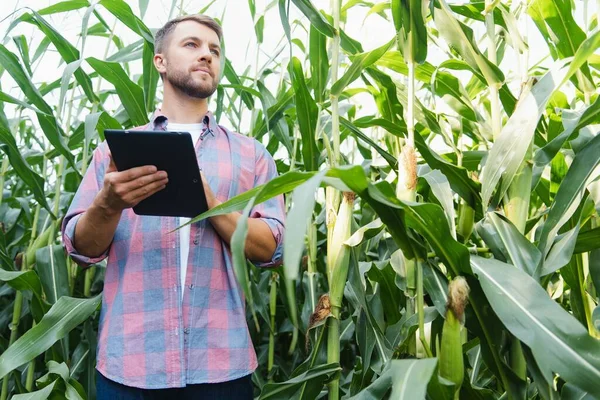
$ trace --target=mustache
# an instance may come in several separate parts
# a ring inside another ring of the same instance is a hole
[[[198,70],[205,70],[212,76],[214,76],[212,69],[211,69],[209,64],[204,63],[202,64],[198,64],[193,66],[191,70],[193,71]]]

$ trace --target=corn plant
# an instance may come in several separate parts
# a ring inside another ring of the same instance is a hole
[[[261,141],[275,158],[280,176],[195,218],[195,222],[222,213],[241,211],[243,216],[231,242],[235,273],[246,297],[248,327],[260,364],[253,377],[256,398],[265,399],[585,399],[598,398],[600,391],[600,184],[600,99],[598,95],[600,59],[599,3],[586,0],[496,0],[453,2],[446,0],[392,0],[381,2],[354,0],[251,0],[242,3],[203,1],[200,9],[227,24],[228,7],[248,6],[257,51],[245,65],[226,60],[221,83],[209,104],[221,123]],[[59,233],[60,222],[105,130],[143,125],[160,100],[159,78],[152,64],[154,28],[144,22],[148,7],[163,7],[155,1],[63,1],[42,9],[18,9],[8,18],[0,50],[0,188],[0,377],[2,384],[0,398],[95,398],[94,372],[97,328],[105,264],[101,263],[83,271],[64,255]],[[269,271],[258,268],[244,260],[245,221],[253,205],[280,194],[286,197],[287,213],[283,265]],[[60,18],[66,15],[81,16],[81,32],[73,41],[61,34]],[[53,53],[60,55],[60,79],[40,82],[40,73]],[[378,46],[358,35],[360,24],[378,23]],[[164,15],[200,11],[174,1]],[[282,37],[266,37],[264,28],[275,24],[282,27]],[[36,41],[16,31],[25,27],[42,38]],[[123,29],[136,35],[134,41],[124,40]],[[89,53],[91,40],[105,44]]]

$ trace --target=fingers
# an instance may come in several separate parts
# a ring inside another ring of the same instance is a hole
[[[106,171],[106,173],[116,172],[117,170],[116,165],[115,165],[113,160],[112,155],[109,150],[108,157],[109,155],[109,165]]]
[[[159,191],[165,189],[169,179],[166,178],[154,181],[149,184],[145,185],[144,186],[133,191],[127,196],[131,198],[131,203],[134,205],[151,196]]]

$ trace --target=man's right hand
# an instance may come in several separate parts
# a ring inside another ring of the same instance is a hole
[[[155,193],[165,188],[168,181],[167,173],[164,171],[157,171],[156,167],[151,165],[138,167],[118,172],[111,156],[110,163],[106,171],[103,187],[98,194],[95,200],[96,205],[102,209],[108,214],[119,214],[125,209],[133,207],[143,200],[149,197]]]

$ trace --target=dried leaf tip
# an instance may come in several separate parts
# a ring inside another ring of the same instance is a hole
[[[354,192],[344,192],[343,195],[346,201],[350,203],[352,203],[355,201],[356,195]]]
[[[467,282],[465,278],[461,276],[457,276],[450,282],[448,290],[448,300],[447,304],[446,309],[453,312],[456,318],[460,321],[464,321],[464,310],[466,306],[468,299],[470,289]]]
[[[329,294],[325,293],[319,299],[314,311],[309,318],[309,322],[306,333],[305,342],[306,351],[308,352],[310,340],[309,339],[309,331],[318,324],[325,320],[329,316],[331,312],[331,306]]]

